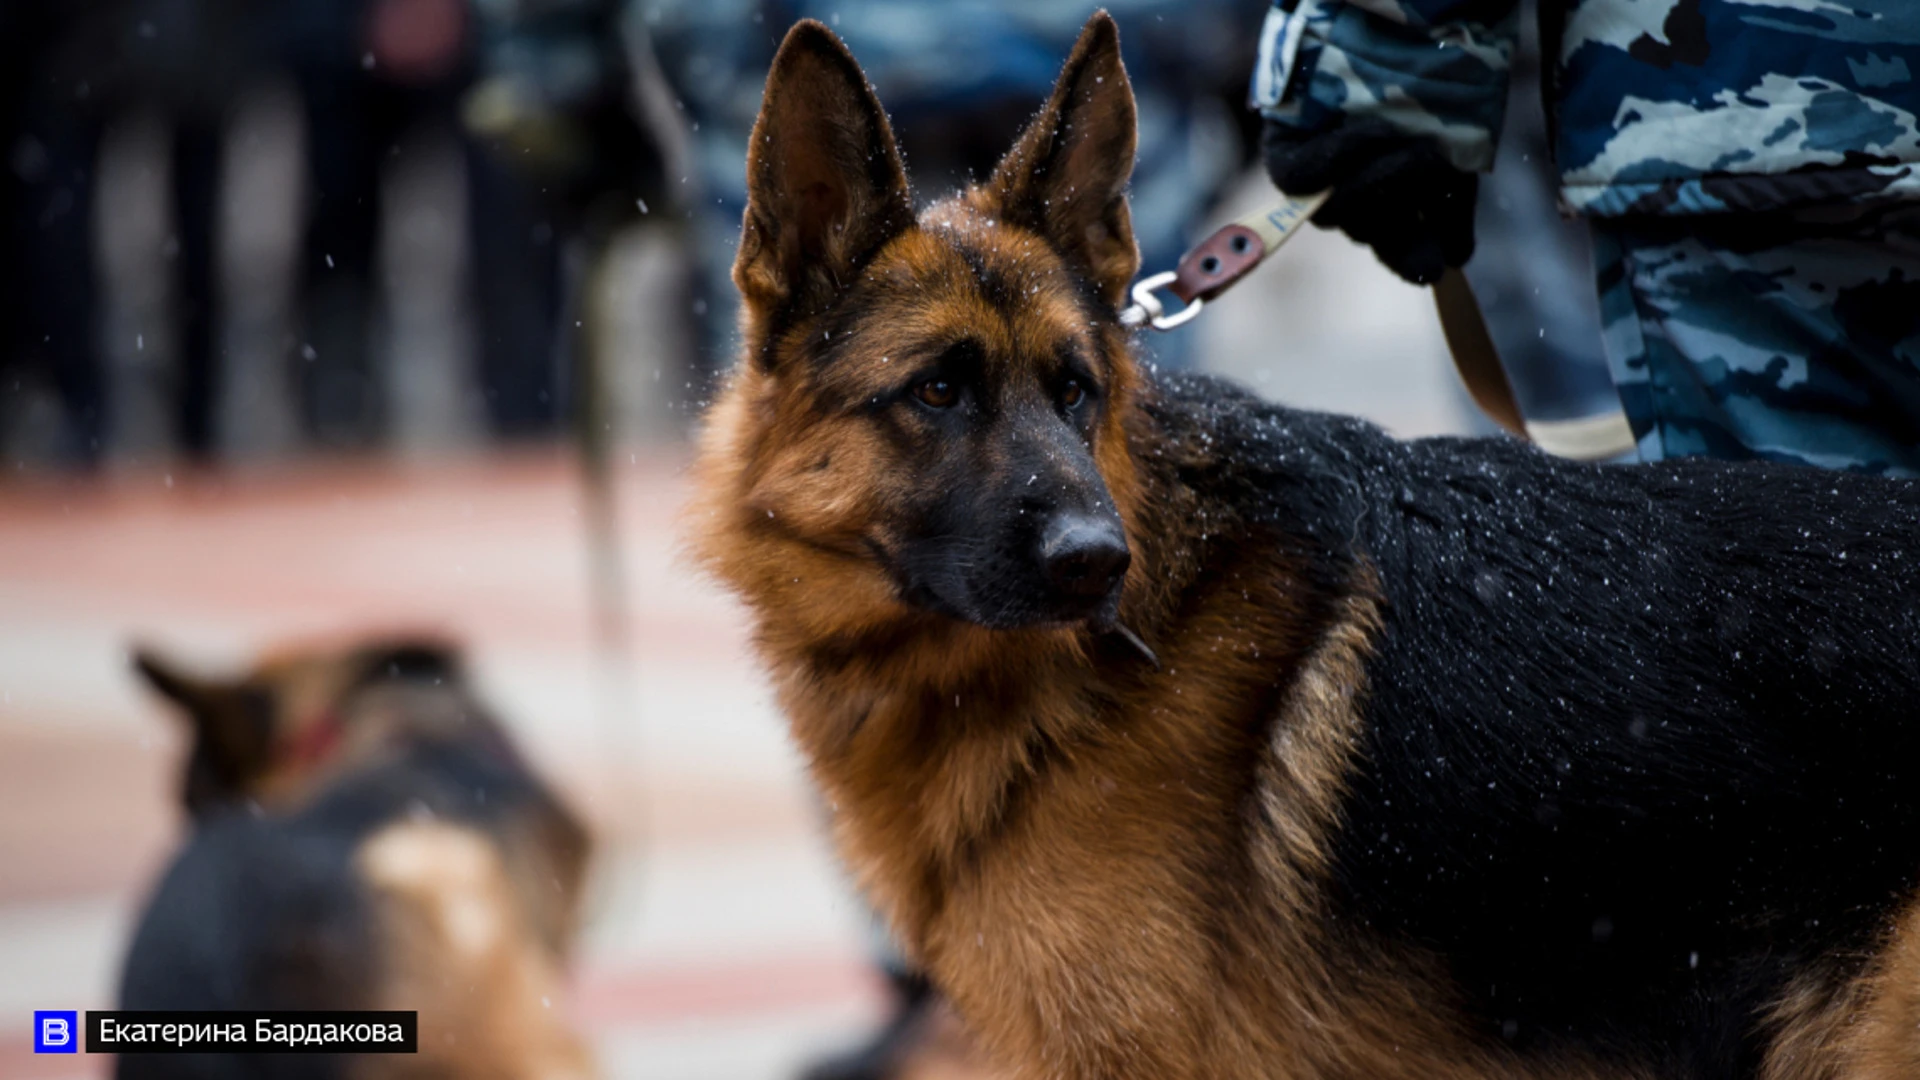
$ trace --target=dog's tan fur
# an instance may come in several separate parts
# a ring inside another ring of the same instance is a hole
[[[1920,900],[1909,902],[1897,922],[1889,926],[1874,956],[1857,960],[1862,972],[1821,967],[1803,976],[1773,1010],[1770,1023],[1775,1032],[1762,1073],[1763,1080],[1889,1080],[1920,1076]]]
[[[1355,745],[1379,600],[1363,574],[1331,611],[1313,607],[1286,554],[1237,546],[1234,521],[1212,522],[1176,477],[1218,451],[1173,440],[1147,422],[1127,344],[1115,322],[1086,319],[1071,290],[1076,276],[1111,310],[1138,267],[1122,191],[1133,153],[1133,107],[1110,19],[1090,21],[1049,103],[990,180],[915,216],[886,119],[844,47],[816,23],[795,28],[775,62],[749,152],[750,201],[735,276],[745,298],[746,360],[709,415],[688,527],[703,563],[752,607],[756,640],[795,736],[833,808],[838,846],[871,899],[1004,1063],[1030,1078],[1634,1078],[1590,1060],[1524,1060],[1469,1033],[1431,959],[1329,919],[1324,899],[1329,843]],[[882,393],[897,373],[886,365],[916,341],[964,332],[986,341],[992,378],[1024,378],[1018,360],[1075,340],[1102,358],[1107,406],[1089,441],[1133,549],[1119,617],[1157,650],[1162,672],[1082,626],[990,630],[909,607],[868,551],[892,548],[911,474],[864,413],[828,404]],[[1893,1076],[1912,1057],[1920,933],[1911,922],[1882,958],[1885,974],[1844,1012],[1782,1004],[1782,1026],[1824,1060],[1845,1040],[1858,1078]],[[815,340],[843,337],[830,365],[811,360]],[[1794,1069],[1783,1049],[1772,1080],[1830,1075]],[[828,311],[852,287],[865,291],[858,312]]]
[[[597,1075],[587,1048],[558,1011],[564,981],[559,956],[548,948],[493,839],[474,830],[440,822],[424,821],[390,825],[363,843],[355,861],[376,899],[385,972],[378,1008],[417,1010],[420,1016],[419,1056],[366,1059],[362,1072],[371,1079],[452,1076],[482,1080],[581,1080]]]

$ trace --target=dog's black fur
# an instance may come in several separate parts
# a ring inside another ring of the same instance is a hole
[[[1270,406],[1214,379],[1167,378],[1148,409],[1177,442],[1202,448],[1183,463],[1180,480],[1296,551],[1329,594],[1367,564],[1383,595],[1385,624],[1368,667],[1365,736],[1335,845],[1333,898],[1343,918],[1438,954],[1487,1032],[1528,1051],[1573,1046],[1608,1060],[1696,1078],[1753,1076],[1763,1049],[1757,1019],[1809,965],[1828,964],[1836,982],[1853,976],[1920,875],[1920,485],[1795,468],[1685,460],[1627,468],[1568,464],[1506,439],[1394,441],[1364,422]]]

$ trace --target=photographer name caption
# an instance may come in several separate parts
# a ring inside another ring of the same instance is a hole
[[[409,1054],[418,1052],[418,1015],[416,1011],[150,1011],[118,1010],[86,1012],[85,1051],[91,1053],[350,1053]],[[46,1025],[53,1036],[74,1030],[73,1014],[42,1014],[35,1019],[60,1015],[67,1023]],[[36,1049],[42,1052],[78,1049],[70,1035],[64,1047],[49,1046],[41,1031],[36,1029]]]

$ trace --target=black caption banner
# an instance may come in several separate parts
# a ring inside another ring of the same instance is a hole
[[[89,1011],[86,1015],[86,1049],[88,1053],[348,1053],[411,1054],[418,1052],[418,1011],[117,1011]]]

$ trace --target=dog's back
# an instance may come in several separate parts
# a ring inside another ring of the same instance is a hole
[[[1920,738],[1920,486],[1876,478],[1695,460],[1626,469],[1569,465],[1505,440],[1394,441],[1362,422],[1278,409],[1205,379],[1167,385],[1162,418],[1221,447],[1217,497],[1250,518],[1279,521],[1320,555],[1327,581],[1363,573],[1380,598],[1381,623],[1366,670],[1364,719],[1331,852],[1332,897],[1360,926],[1437,957],[1484,1030],[1521,1051],[1575,1050],[1694,1076],[1759,1076],[1770,1041],[1835,1021],[1890,952],[1920,944]]]
[[[1617,1032],[1637,1031],[1641,1050],[1699,1075],[1754,1075],[1762,1062],[1755,1020],[1804,992],[1826,998],[1861,974],[1920,877],[1920,567],[1909,548],[1920,533],[1920,490],[1912,485],[1786,469],[1688,462],[1629,470],[1543,468],[1533,462],[1483,474],[1500,448],[1481,447],[1444,465],[1415,464],[1416,490],[1446,495],[1399,504],[1404,547],[1381,540],[1376,557],[1406,560],[1383,575],[1390,610],[1372,683],[1376,696],[1341,851],[1342,883],[1375,921],[1464,958],[1456,977],[1511,1040],[1526,1046],[1568,1035],[1602,1045]],[[1450,816],[1446,826],[1393,809],[1420,789]]]
[[[373,682],[351,682],[328,724],[386,726],[378,741],[355,750],[348,735],[330,736],[311,786],[263,804],[252,798],[215,798],[198,807],[193,833],[165,874],[143,914],[123,971],[121,1008],[160,1010],[404,1009],[420,1013],[420,1057],[388,1059],[319,1055],[128,1055],[121,1060],[122,1077],[409,1075],[423,1070],[465,1076],[582,1076],[591,1070],[577,1041],[554,1022],[550,1006],[571,934],[587,838],[577,823],[533,774],[450,671],[424,678],[373,675]],[[269,726],[288,722],[269,709]]]
[[[353,836],[297,823],[271,821],[234,810],[202,824],[173,861],[142,916],[124,968],[119,1007],[140,1010],[345,1009],[366,1008],[377,965],[370,896],[352,872]],[[131,1077],[339,1076],[343,1059],[330,1056],[290,1055],[270,1061],[207,1053],[203,1055],[129,1055],[123,1059],[119,1075]]]

